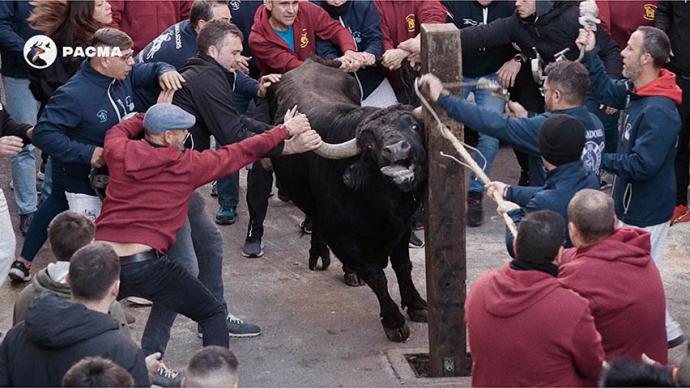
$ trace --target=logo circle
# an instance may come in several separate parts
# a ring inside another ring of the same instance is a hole
[[[23,52],[23,56],[27,64],[32,67],[38,69],[45,69],[54,63],[57,57],[58,50],[55,42],[50,37],[43,35],[35,35],[27,40],[24,46]]]

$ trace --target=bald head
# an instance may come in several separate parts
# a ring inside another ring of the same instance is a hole
[[[570,202],[568,208],[568,212],[569,230],[571,239],[576,246],[591,244],[603,239],[613,234],[616,223],[616,219],[613,199],[608,195],[600,191],[591,189],[583,189],[576,193]]]

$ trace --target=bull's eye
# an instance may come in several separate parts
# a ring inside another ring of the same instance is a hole
[[[368,144],[366,147],[366,149],[370,151],[374,149],[374,145],[372,144]]]

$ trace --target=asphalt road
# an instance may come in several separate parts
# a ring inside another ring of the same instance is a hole
[[[311,272],[306,265],[309,239],[300,237],[298,225],[303,216],[295,207],[276,198],[271,199],[264,241],[266,255],[259,259],[245,259],[239,254],[244,237],[248,218],[244,201],[245,173],[241,179],[242,192],[238,222],[234,225],[220,227],[224,237],[225,260],[223,270],[226,297],[232,312],[263,327],[263,334],[257,338],[231,339],[231,347],[240,360],[241,383],[245,386],[342,386],[469,385],[469,379],[423,381],[415,378],[400,359],[401,354],[428,349],[426,324],[410,323],[411,337],[407,343],[401,344],[388,342],[378,321],[378,305],[372,292],[367,287],[351,288],[342,284],[340,265],[336,260],[327,272]],[[686,330],[690,330],[690,315],[688,271],[690,238],[687,224],[672,227],[662,271],[670,311]],[[490,201],[486,205],[486,222],[481,228],[468,228],[467,239],[469,285],[481,271],[500,266],[507,258],[503,242],[504,230],[501,219],[492,216],[494,208]],[[165,360],[171,367],[182,368],[194,352],[201,348],[201,340],[196,337],[196,324],[185,317],[179,317],[174,327]],[[13,302],[22,285],[6,283],[0,290],[0,331],[5,332],[10,328]],[[491,178],[515,183],[518,171],[511,149],[501,148]],[[412,249],[413,276],[421,293],[425,296],[424,250]],[[10,175],[7,160],[0,162],[0,187],[6,192],[17,225],[16,210],[8,187]],[[140,338],[148,312],[148,308],[129,308],[138,318],[132,329],[137,342]],[[34,270],[40,269],[50,261],[50,252],[44,248],[39,254]],[[389,288],[394,299],[400,301],[393,271],[388,267]],[[215,199],[206,194],[209,217],[218,209]],[[679,362],[683,350],[675,350],[670,353],[672,362]],[[18,235],[18,251],[23,239]],[[210,186],[201,189],[208,195]]]

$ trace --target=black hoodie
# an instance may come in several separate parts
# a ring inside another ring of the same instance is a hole
[[[509,44],[513,42],[518,45],[523,54],[531,58],[536,57],[532,47],[536,47],[546,63],[553,62],[555,54],[567,48],[571,49],[566,54],[567,59],[574,60],[579,56],[579,50],[574,43],[581,27],[578,20],[579,14],[578,3],[573,1],[536,1],[536,13],[527,18],[520,18],[517,11],[511,16],[494,20],[488,24],[465,28],[461,30],[461,42],[463,51],[483,47],[492,47]],[[598,28],[596,34],[596,43],[599,48],[599,54],[605,65],[608,74],[615,78],[620,78],[622,67],[620,51],[615,43],[604,29]]]
[[[107,315],[88,309],[83,305],[70,303],[50,292],[45,292],[36,297],[29,307],[26,320],[11,329],[0,346],[0,386],[61,386],[63,377],[70,367],[86,356],[99,356],[111,360],[125,369],[133,376],[135,386],[150,386],[143,353],[141,349],[119,331],[117,322]]]

